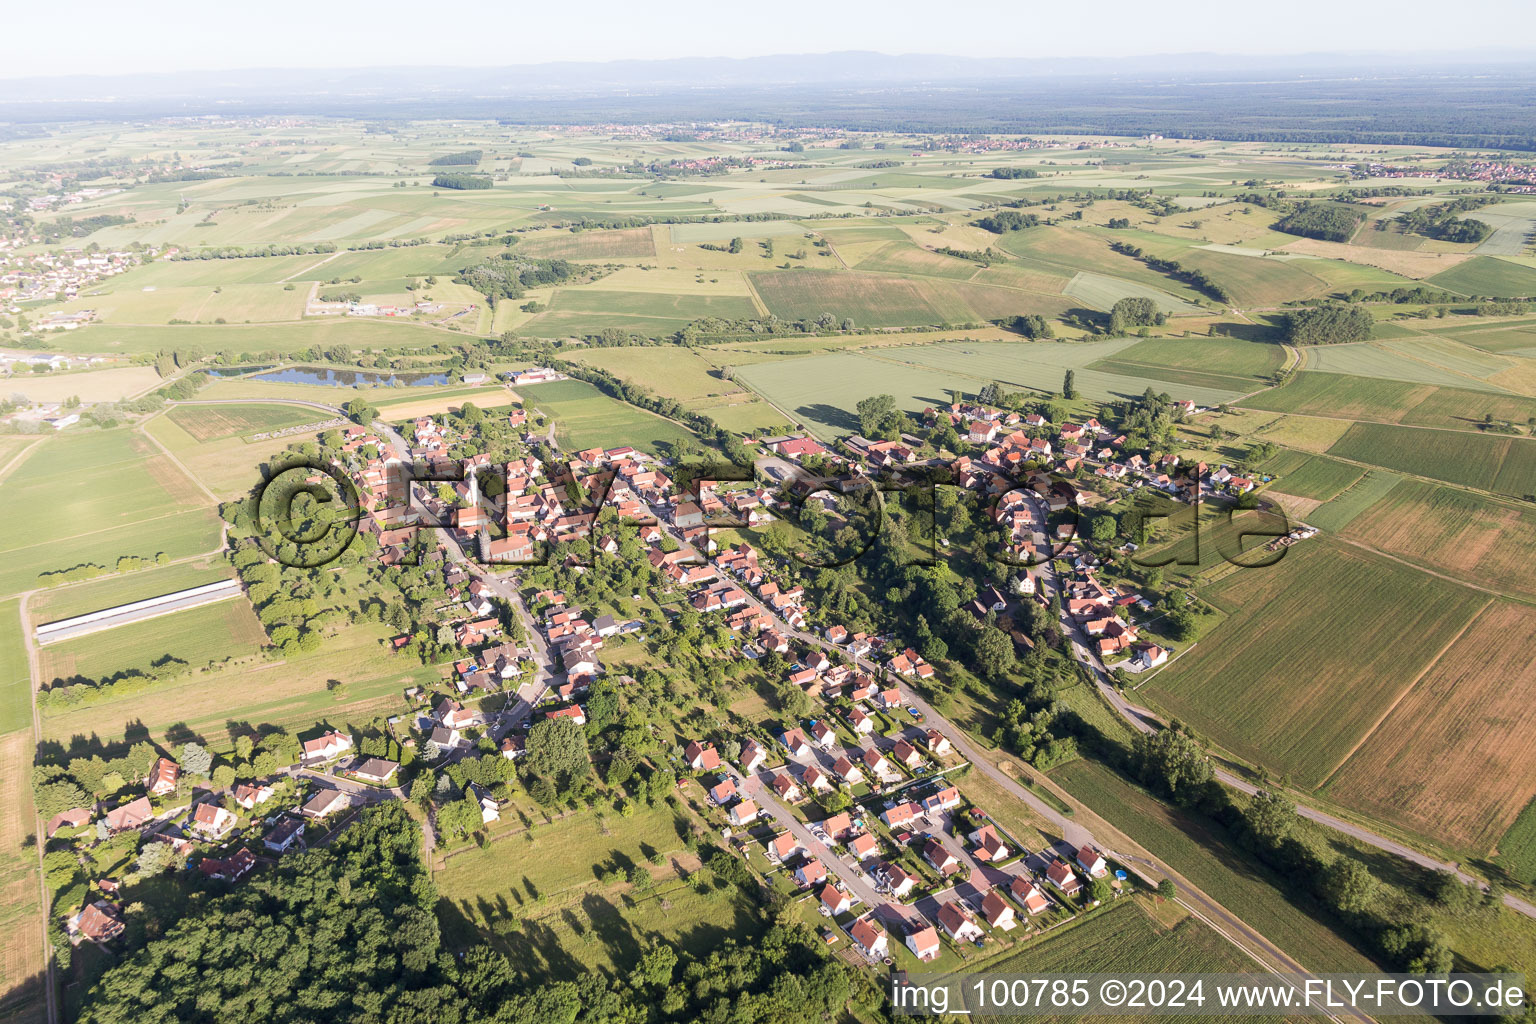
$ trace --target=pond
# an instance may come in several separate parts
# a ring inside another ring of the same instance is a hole
[[[251,379],[265,381],[347,387],[364,385],[403,386],[441,385],[450,382],[445,373],[414,373],[390,374],[368,371],[345,370],[322,367],[297,366],[255,374]]]
[[[205,371],[211,376],[216,377],[235,377],[270,369],[272,364],[264,364],[262,365],[241,365],[213,367]]]

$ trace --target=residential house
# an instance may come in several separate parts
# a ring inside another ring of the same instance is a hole
[[[578,705],[571,705],[546,712],[544,716],[546,720],[562,718],[569,718],[579,726],[584,726],[587,720],[583,709]]]
[[[116,833],[130,829],[137,829],[154,816],[152,805],[147,797],[141,797],[110,811],[104,816],[109,833]]]
[[[312,818],[322,819],[337,811],[350,807],[351,803],[350,799],[346,793],[340,790],[332,789],[321,789],[302,806],[301,813]]]
[[[793,870],[793,876],[798,886],[805,888],[824,883],[827,878],[827,870],[821,861],[813,857],[803,861]]]
[[[851,839],[847,844],[848,851],[860,861],[865,861],[879,853],[879,843],[872,833],[865,833]]]
[[[1086,845],[1077,849],[1074,860],[1091,878],[1102,878],[1106,876],[1109,870],[1107,862],[1100,852],[1091,846]]]
[[[883,810],[880,815],[881,820],[890,828],[897,828],[911,825],[922,813],[921,807],[915,803],[905,802]]]
[[[733,779],[725,777],[708,791],[710,802],[717,806],[726,806],[737,797],[737,789]]]
[[[305,822],[296,817],[286,816],[263,838],[264,846],[269,850],[276,853],[286,853],[294,843],[302,841],[305,830]]]
[[[255,867],[256,859],[249,849],[241,846],[226,858],[206,857],[198,864],[199,870],[204,876],[213,880],[232,882],[236,882]]]
[[[959,805],[960,801],[959,791],[956,787],[951,786],[943,789],[923,799],[923,814],[934,814],[953,809]]]
[[[773,838],[768,845],[767,854],[769,859],[777,863],[786,863],[805,850],[793,833],[787,831]]]
[[[940,954],[941,944],[937,931],[931,926],[926,926],[906,935],[905,944],[918,959],[924,962],[937,959]]]
[[[945,878],[960,871],[961,866],[958,860],[938,838],[929,838],[926,843],[923,850],[923,858]]]
[[[952,900],[940,906],[937,916],[938,924],[954,942],[978,941],[984,937],[983,931],[960,906],[958,900]]]
[[[121,911],[115,904],[105,900],[99,900],[85,906],[68,920],[67,925],[68,929],[73,935],[99,943],[109,942],[123,933],[126,927]]]
[[[84,808],[75,808],[58,813],[49,820],[46,829],[46,836],[51,839],[62,829],[82,826],[91,820],[91,812]]]
[[[841,840],[852,828],[852,818],[848,812],[839,812],[830,816],[821,822],[821,828],[826,835],[835,841]]]
[[[916,885],[918,879],[898,864],[884,864],[876,869],[879,875],[896,899],[904,899]]]
[[[747,740],[742,746],[740,758],[741,767],[744,772],[751,773],[755,771],[765,763],[767,758],[766,753],[755,740]]]
[[[1047,869],[1046,875],[1049,881],[1066,895],[1074,897],[1082,888],[1081,880],[1063,860],[1055,859]]]
[[[440,755],[446,754],[455,749],[464,742],[462,734],[456,729],[451,729],[439,726],[433,729],[429,735],[428,740]]]
[[[783,800],[790,803],[798,802],[803,796],[800,786],[788,772],[775,773],[772,784],[775,793]]]
[[[824,721],[818,721],[811,726],[811,735],[816,744],[825,750],[829,749],[837,743],[837,732]]]
[[[363,781],[379,785],[387,785],[399,769],[399,764],[389,760],[377,758],[369,758],[360,765],[352,769],[350,774]]]
[[[973,857],[979,861],[993,863],[1006,858],[1010,851],[1001,839],[994,826],[988,822],[970,833],[968,839],[975,848],[972,852]]]
[[[981,904],[980,910],[982,916],[991,927],[1007,931],[1015,927],[1015,912],[1012,906],[994,889],[989,889]]]
[[[909,769],[915,769],[922,763],[923,759],[919,751],[904,738],[900,738],[894,743],[891,754],[894,759]]]
[[[153,796],[160,796],[172,794],[176,791],[180,774],[180,766],[175,762],[165,757],[161,757],[156,760],[146,781],[148,793]]]
[[[717,770],[720,765],[720,758],[712,743],[696,740],[689,743],[684,752],[685,761],[692,770],[699,771],[710,771]]]
[[[803,786],[812,793],[830,792],[836,787],[825,772],[818,766],[812,766],[806,768],[801,780]]]
[[[1011,894],[1030,915],[1038,914],[1048,909],[1049,903],[1039,886],[1033,881],[1023,876],[1015,876],[1010,888]]]
[[[835,884],[828,882],[818,894],[818,899],[829,914],[835,917],[850,910],[852,906],[852,901],[848,894],[837,888]]]
[[[851,711],[848,717],[849,725],[857,735],[871,735],[875,728],[874,718],[859,707],[855,706]]]
[[[950,740],[935,729],[929,729],[926,733],[926,744],[931,754],[938,756],[949,754],[951,748]]]
[[[305,741],[302,745],[302,760],[313,762],[329,760],[338,756],[353,746],[351,737],[334,730],[331,730],[316,738]]]
[[[794,728],[785,732],[781,737],[781,741],[790,754],[799,758],[806,758],[812,756],[814,749],[799,728]]]
[[[434,709],[434,716],[440,724],[449,729],[462,729],[472,724],[476,715],[457,701],[445,697]]]
[[[744,799],[731,807],[728,813],[728,817],[732,825],[740,827],[750,824],[756,820],[760,814],[759,808],[752,800]]]
[[[856,947],[869,959],[880,960],[887,957],[889,950],[888,938],[885,933],[873,920],[871,916],[867,915],[855,920],[848,931]]]
[[[211,802],[196,804],[193,811],[192,820],[192,828],[207,838],[219,838],[233,828],[237,820],[236,815],[222,806]]]

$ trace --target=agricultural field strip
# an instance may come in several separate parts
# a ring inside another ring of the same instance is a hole
[[[1313,789],[1319,792],[1368,741],[1404,700],[1462,638],[1494,603],[1497,598],[1492,597],[1472,613],[1461,627],[1399,692],[1371,726],[1363,733],[1355,744],[1334,766]],[[1441,575],[1441,579],[1450,579]]]

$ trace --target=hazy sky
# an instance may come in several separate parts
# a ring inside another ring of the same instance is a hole
[[[68,3],[24,3],[7,10],[0,77],[273,67],[347,67],[393,65],[494,66],[552,61],[815,53],[847,49],[981,56],[1119,56],[1193,51],[1276,54],[1331,51],[1459,50],[1528,46],[1536,39],[1536,4],[1528,0],[1463,0],[1451,6],[1428,0],[1397,0],[1388,4],[1358,0],[1294,0],[1273,4],[1178,0],[991,0],[770,0],[662,0],[658,3],[612,0],[422,4],[397,0],[261,0],[255,3],[74,0]]]

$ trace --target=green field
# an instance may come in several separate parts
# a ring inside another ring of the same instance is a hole
[[[1124,899],[1088,920],[1029,943],[1021,952],[987,962],[986,972],[1002,974],[1067,974],[1081,972],[1151,974],[1181,972],[1227,973],[1259,970],[1259,966],[1226,938],[1191,916],[1170,927],[1158,924],[1138,902]],[[1030,1014],[1031,1021],[1061,1021],[1082,1019],[1074,1016]],[[1160,1019],[1193,1021],[1207,1019],[1200,1014],[1160,1014]],[[1016,1016],[997,1016],[978,1012],[972,1019],[978,1021],[1017,1020]]]
[[[434,876],[442,901],[438,909],[449,944],[458,948],[489,941],[530,974],[547,980],[572,979],[589,970],[622,971],[635,967],[645,942],[654,938],[674,943],[703,956],[727,938],[744,939],[760,927],[751,904],[735,887],[714,883],[701,893],[681,881],[683,864],[696,863],[679,836],[689,827],[689,819],[663,806],[643,807],[632,816],[582,811],[548,823],[505,809],[498,828],[508,834],[482,848],[457,851]],[[665,858],[663,865],[648,867],[655,879],[655,889],[642,893],[626,882],[599,883],[595,869],[645,867],[653,853]],[[506,928],[516,918],[516,930]]]
[[[1490,434],[1484,435],[1458,431],[1429,430],[1375,423],[1354,423],[1330,450],[1329,454],[1401,472],[1466,486],[1517,495],[1536,492],[1536,440]]]
[[[147,568],[119,575],[62,586],[32,595],[28,607],[29,616],[36,625],[51,622],[229,578],[233,573],[223,561],[214,556],[207,559]]]
[[[1133,364],[1139,367],[1153,367],[1192,371],[1258,380],[1266,379],[1286,363],[1286,354],[1282,347],[1271,343],[1222,338],[1156,338],[1139,341],[1115,354],[1113,361],[1118,364]]]
[[[1500,840],[1497,862],[1512,878],[1524,885],[1536,884],[1536,800],[1524,808],[1515,822]]]
[[[566,450],[581,450],[592,447],[634,446],[654,452],[658,443],[695,438],[687,429],[671,421],[610,398],[583,381],[568,380],[530,386],[520,390],[526,404],[557,420],[556,437]]]
[[[1074,275],[1062,291],[1095,309],[1108,310],[1122,298],[1146,298],[1152,300],[1162,312],[1171,314],[1199,312],[1199,307],[1180,299],[1157,287],[1087,271],[1082,271]]]
[[[1306,456],[1301,463],[1287,469],[1273,468],[1267,464],[1264,471],[1279,473],[1279,479],[1271,485],[1271,489],[1299,497],[1324,501],[1334,498],[1361,478],[1366,471],[1360,467],[1319,456]]]
[[[38,574],[92,561],[113,568],[119,555],[153,556],[162,551],[173,558],[211,549],[218,539],[217,519],[191,481],[143,438],[126,429],[72,434],[50,439],[35,449],[0,485],[0,504],[8,510],[11,529],[0,545],[0,593],[13,593],[40,585]]]
[[[1293,893],[1289,884],[1253,863],[1249,854],[1238,848],[1224,830],[1209,826],[1171,808],[1121,779],[1110,769],[1088,760],[1077,760],[1050,771],[1050,777],[1080,801],[1095,808],[1103,818],[1160,859],[1172,865],[1191,882],[1262,933],[1310,971],[1373,972],[1380,969],[1351,944],[1313,916],[1305,894]]]
[[[118,672],[148,669],[156,664],[181,663],[195,669],[213,662],[253,653],[265,644],[265,635],[248,602],[241,596],[231,599],[197,607],[42,647],[39,651],[39,673],[48,684],[77,677],[94,680],[109,677]]]
[[[648,227],[630,229],[541,233],[524,237],[519,244],[518,251],[532,256],[566,259],[603,259],[633,257],[652,257],[656,255],[652,232]]]
[[[239,723],[268,724],[292,731],[306,730],[321,722],[362,724],[380,714],[395,714],[405,709],[404,688],[439,682],[441,671],[388,653],[384,641],[388,627],[360,622],[327,639],[319,651],[278,660],[256,659],[208,673],[195,673],[158,684],[145,691],[79,707],[49,709],[43,723],[45,737],[68,743],[73,736],[97,736],[110,742],[139,731],[153,739],[181,743],[177,736],[195,735],[220,748],[232,745],[231,727]],[[240,694],[239,704],[231,704],[231,694]]]
[[[1404,479],[1380,469],[1371,469],[1353,485],[1306,516],[1306,522],[1325,531],[1341,531],[1351,522],[1387,495]]]
[[[1437,339],[1404,339],[1393,341],[1317,346],[1305,350],[1307,371],[1351,375],[1375,379],[1390,380],[1493,391],[1506,390],[1482,378],[1512,365],[1508,361],[1459,346],[1460,352],[1453,351],[1451,344]]]
[[[1536,545],[1536,513],[1516,504],[1497,501],[1458,489],[1417,481],[1406,481],[1392,490],[1389,497],[1349,522],[1343,535],[1415,563],[1435,565],[1436,570],[1509,593],[1536,598],[1536,580],[1530,572],[1530,552]]]
[[[1536,269],[1493,256],[1476,256],[1451,269],[1427,278],[1426,283],[1437,287],[1461,292],[1468,295],[1518,298],[1536,296]]]
[[[1282,387],[1264,391],[1243,400],[1241,404],[1251,408],[1302,414],[1470,430],[1481,423],[1485,414],[1497,420],[1521,424],[1536,413],[1536,399],[1456,387],[1438,387],[1426,382],[1419,383],[1304,370]]]
[[[20,615],[20,599],[0,600],[0,735],[30,727],[32,722],[31,675],[22,633],[23,626]]]
[[[1273,568],[1236,570],[1203,592],[1206,598],[1230,614],[1213,632],[1143,688],[1162,708],[1242,758],[1292,776],[1300,785],[1318,785],[1392,704],[1402,690],[1488,599],[1483,595],[1343,545],[1315,539],[1293,548]]]

